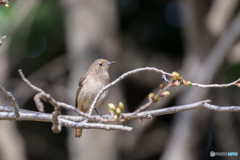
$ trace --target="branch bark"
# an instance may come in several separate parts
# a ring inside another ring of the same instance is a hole
[[[174,106],[166,108],[148,111],[141,112],[136,114],[137,115],[129,116],[133,114],[131,113],[124,113],[121,115],[125,117],[129,117],[128,121],[129,120],[132,120],[141,118],[144,119],[151,119],[152,117],[165,115],[177,113],[191,110],[200,109],[206,109],[218,112],[240,112],[240,106],[223,106],[225,107],[209,104],[212,100],[204,100],[198,102],[185,105]],[[78,123],[83,121],[87,118],[85,118],[81,116],[59,115],[58,120],[62,126],[65,126],[69,128],[73,128],[96,129],[101,129],[109,131],[110,130],[114,130],[131,131],[132,129],[133,128],[125,126],[117,125],[113,125],[94,123]],[[52,114],[47,113],[43,113],[21,109],[19,111],[19,118],[15,118],[14,108],[10,106],[1,106],[0,104],[0,120],[8,120],[29,121],[52,122],[53,116]],[[89,122],[100,122],[96,119],[98,119],[99,115],[95,115],[93,119],[89,120]],[[105,119],[107,119],[112,116],[109,114],[105,115],[100,116]]]

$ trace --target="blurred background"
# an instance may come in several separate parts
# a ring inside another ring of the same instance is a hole
[[[0,36],[8,36],[0,50],[0,85],[12,92],[21,108],[37,111],[36,107],[33,101],[34,91],[23,82],[18,74],[18,69],[22,69],[31,82],[49,93],[57,100],[74,105],[78,81],[93,61],[98,58],[102,58],[117,62],[109,69],[111,80],[115,79],[123,73],[130,70],[147,66],[159,68],[167,72],[177,71],[187,80],[204,84],[215,83],[229,83],[240,77],[240,7],[239,0],[210,0],[206,1],[192,0],[63,0],[11,0],[9,9],[0,5]],[[219,113],[207,110],[196,110],[156,117],[152,120],[144,120],[144,125],[140,124],[138,120],[127,122],[127,125],[134,127],[133,131],[128,133],[118,131],[84,130],[81,139],[75,139],[74,130],[63,127],[62,133],[54,134],[51,129],[52,123],[17,121],[0,121],[0,160],[94,160],[98,159],[111,160],[193,160],[207,159],[224,160],[233,159],[233,157],[210,157],[210,151],[221,152],[240,152],[240,113]],[[126,105],[124,112],[131,112],[148,100],[147,95],[151,92],[157,92],[160,83],[165,84],[160,75],[152,72],[146,72],[130,76],[111,88],[108,100],[98,111],[103,114],[108,113],[107,103],[111,102],[117,104],[120,100]],[[240,91],[236,86],[222,89],[205,89],[189,87],[179,87],[170,89],[172,95],[151,107],[153,109],[191,103],[206,99],[211,99],[213,104],[224,106],[240,106]],[[45,104],[45,111],[49,113],[53,111],[53,106]],[[9,101],[0,95],[2,105],[9,105]],[[73,114],[64,109],[62,114]]]

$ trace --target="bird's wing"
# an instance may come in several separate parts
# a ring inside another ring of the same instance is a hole
[[[80,79],[78,85],[78,89],[76,93],[75,106],[77,109],[78,107],[78,97],[81,89],[83,85],[85,78],[86,80],[87,75],[86,72]]]

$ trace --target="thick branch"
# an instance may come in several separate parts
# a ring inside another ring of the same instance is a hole
[[[119,125],[112,125],[96,123],[81,123],[73,121],[71,121],[75,119],[77,119],[77,120],[81,117],[77,116],[71,116],[71,118],[72,120],[68,120],[64,118],[64,116],[59,116],[58,119],[61,125],[70,128],[75,128],[94,129],[101,129],[109,131],[110,130],[114,130],[131,131],[132,129],[132,127],[125,126]],[[27,121],[31,121],[48,122],[52,122],[53,115],[45,113],[35,112],[21,112],[20,110],[20,115],[18,119],[15,118],[15,116],[14,112],[0,112],[0,120],[10,120]],[[1,105],[0,108],[2,107]]]
[[[150,119],[152,117],[165,115],[182,112],[197,109],[206,109],[215,111],[220,112],[240,112],[240,106],[225,106],[225,107],[208,104],[212,101],[208,100],[203,100],[205,101],[202,101],[185,105],[176,106],[160,109],[149,111],[145,111],[132,116],[132,113],[123,113],[122,116],[127,117],[129,118],[125,120],[130,120],[142,118],[146,119]],[[52,122],[52,115],[47,113],[43,113],[25,110],[20,108],[19,112],[20,116],[17,120],[22,121],[35,121],[48,122]],[[87,127],[93,128],[97,126],[99,125],[92,125],[92,127],[91,127],[87,125],[83,125],[78,122],[85,120],[85,118],[78,116],[60,115],[58,118],[61,122],[65,122],[61,124],[66,127],[75,128],[89,128]],[[13,107],[7,106],[0,106],[0,120],[12,120],[16,119],[14,116]],[[118,125],[111,125],[110,130],[115,128],[117,130],[121,130],[124,128],[122,128]],[[97,117],[99,117],[98,115],[94,115],[95,119],[91,119],[88,121],[93,122],[98,122]],[[102,115],[101,117],[108,120],[111,115],[109,114],[107,115]],[[103,126],[98,129],[105,129],[107,128]],[[126,128],[130,129],[125,131],[130,131],[131,126]]]

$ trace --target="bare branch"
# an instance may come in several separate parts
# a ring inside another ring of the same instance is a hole
[[[176,106],[160,109],[150,111],[146,111],[138,113],[132,117],[132,113],[124,113],[122,115],[129,118],[127,120],[139,119],[140,118],[147,119],[151,119],[152,117],[170,114],[182,112],[197,109],[206,109],[215,111],[220,112],[239,112],[240,110],[240,106],[226,106],[224,107],[208,104],[212,101],[208,100],[203,100],[205,101],[202,101],[185,105]],[[20,117],[17,119],[15,118],[13,110],[14,110],[13,107],[7,106],[0,106],[0,120],[16,120],[14,119],[21,121],[31,121],[52,122],[53,115],[46,113],[35,112],[22,109],[19,110]],[[90,129],[98,126],[99,128],[96,129],[104,129],[109,128],[104,126],[106,124],[100,125],[84,125],[78,122],[85,120],[84,119],[84,118],[80,116],[79,116],[60,115],[58,118],[61,123],[62,126],[64,126],[72,128],[88,128]],[[110,125],[110,130],[114,129],[118,130],[122,130],[129,131],[131,127],[126,127],[125,129],[121,128],[121,125]],[[98,115],[94,115],[95,119],[91,119],[88,121],[93,122],[98,122],[97,117],[99,117]],[[112,115],[109,114],[107,115],[103,115],[100,117],[107,119]],[[88,124],[90,123],[85,123]]]
[[[134,119],[143,118],[147,119],[146,118],[158,116],[170,114],[181,112],[195,109],[199,109],[202,108],[205,103],[208,103],[212,101],[208,100],[205,100],[203,101],[202,101],[186,105],[175,106],[161,109],[151,111],[147,111],[139,113],[134,116],[132,116],[132,113],[127,113],[122,116],[127,117],[129,117],[130,115],[131,119]]]
[[[238,106],[227,106],[223,107],[209,104],[208,103],[204,103],[203,106],[203,108],[219,112],[239,112],[240,111],[240,107]]]
[[[59,133],[61,130],[61,124],[58,120],[58,117],[61,113],[61,107],[58,106],[56,101],[50,95],[46,93],[41,89],[35,86],[26,78],[22,72],[22,70],[19,70],[19,73],[24,81],[34,90],[38,92],[40,92],[34,97],[35,103],[36,105],[39,110],[39,111],[43,112],[44,110],[44,106],[42,102],[40,100],[41,98],[48,102],[54,106],[54,110],[52,120],[53,124],[52,129],[54,133]]]
[[[35,91],[38,92],[45,92],[43,90],[37,87],[32,84],[31,83],[24,75],[21,69],[18,70],[18,71],[23,81],[30,87]]]
[[[132,127],[125,126],[119,125],[112,125],[97,123],[78,123],[67,120],[61,119],[61,122],[63,126],[66,126],[72,128],[76,128],[93,129],[101,129],[109,131],[111,130],[115,130],[130,131],[132,130]]]
[[[34,101],[38,110],[39,111],[43,113],[44,111],[44,106],[42,102],[41,103],[41,98],[43,95],[42,94],[44,93],[37,93],[34,97]]]
[[[54,133],[58,133],[61,132],[61,126],[62,128],[61,122],[58,121],[58,116],[61,115],[61,108],[59,107],[55,107],[55,111],[52,113],[53,117],[52,118],[53,124],[52,129]]]
[[[145,111],[147,109],[154,103],[152,99],[150,99],[149,102],[144,105],[140,107],[135,111],[133,112],[131,116],[133,116],[140,112]]]
[[[0,91],[4,94],[6,98],[10,100],[12,105],[13,105],[15,113],[16,118],[19,118],[19,113],[18,108],[19,108],[14,97],[13,96],[10,92],[6,91],[4,87],[0,86]]]
[[[64,126],[71,128],[75,128],[94,129],[101,129],[109,131],[112,130],[132,131],[132,127],[125,126],[119,125],[112,125],[96,123],[82,123],[76,122],[62,118],[63,117],[58,117],[58,121],[59,120],[61,125]],[[20,118],[16,119],[14,113],[12,112],[0,112],[0,120],[9,120],[28,121],[33,121],[48,122],[52,122],[53,115],[44,113],[36,112],[25,112],[27,113],[22,112],[18,113],[20,114]],[[72,116],[72,118],[74,117],[76,118],[80,118],[77,116]]]
[[[170,81],[169,81],[168,85],[163,88],[162,90],[160,86],[159,92],[153,97],[155,98],[150,98],[148,103],[147,103],[144,105],[140,107],[135,111],[134,111],[130,117],[136,115],[136,114],[146,110],[154,103],[156,103],[160,100],[157,100],[161,97],[161,93],[162,93],[168,89],[173,86],[172,80]]]
[[[118,78],[100,90],[100,91],[95,98],[88,112],[89,115],[91,115],[94,108],[98,100],[102,94],[103,93],[108,89],[113,86],[115,85],[122,80],[128,76],[130,76],[130,75],[145,71],[152,71],[166,75],[170,77],[172,76],[171,74],[158,69],[153,67],[146,67],[144,68],[140,68],[130,71],[127,72],[123,74]],[[164,77],[166,76],[163,76],[163,79],[166,80],[168,80]]]
[[[225,88],[231,86],[236,85],[236,83],[240,82],[240,78],[235,81],[227,84],[213,84],[207,85],[195,83],[192,83],[192,86],[204,88]]]

